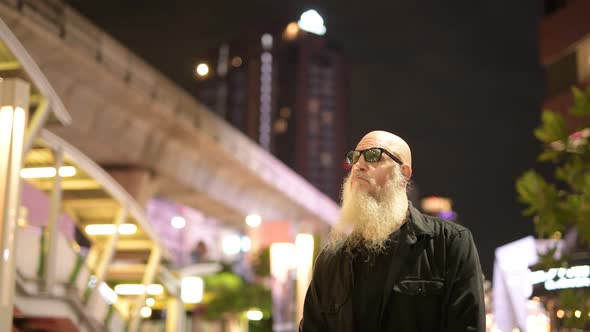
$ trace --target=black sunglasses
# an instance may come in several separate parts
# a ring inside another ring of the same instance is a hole
[[[363,150],[354,150],[348,151],[345,155],[345,160],[346,164],[351,165],[355,164],[359,159],[362,154],[366,162],[372,163],[377,162],[380,160],[382,153],[384,153],[394,160],[394,161],[400,165],[404,164],[400,159],[388,151],[382,148],[375,147]]]

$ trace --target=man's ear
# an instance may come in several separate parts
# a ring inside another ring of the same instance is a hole
[[[403,176],[404,176],[406,180],[410,180],[412,173],[412,168],[411,166],[407,164],[403,164],[402,166],[401,164],[401,172]]]

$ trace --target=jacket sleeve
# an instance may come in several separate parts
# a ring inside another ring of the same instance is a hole
[[[464,229],[451,238],[447,253],[447,283],[448,287],[447,294],[447,302],[444,304],[446,308],[446,316],[443,322],[443,331],[470,331],[485,332],[485,309],[483,291],[482,271],[476,247],[471,234],[468,230]]]
[[[321,253],[316,262],[313,273],[312,279],[308,288],[304,302],[303,315],[299,325],[299,332],[326,332],[327,328],[320,308],[319,296],[319,277],[321,266]]]

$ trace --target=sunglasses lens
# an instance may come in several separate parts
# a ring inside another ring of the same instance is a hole
[[[364,157],[367,162],[378,162],[381,156],[381,150],[377,149],[369,149],[364,152]]]
[[[345,162],[350,165],[355,164],[358,159],[360,155],[361,154],[357,151],[355,151],[354,150],[346,153],[345,158]]]

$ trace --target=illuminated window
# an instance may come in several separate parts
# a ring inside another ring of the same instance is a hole
[[[237,56],[234,56],[231,61],[232,66],[237,68],[241,66],[243,62],[241,57]]]
[[[280,116],[287,119],[288,118],[291,116],[291,111],[289,107],[282,107],[279,112],[280,112]]]
[[[320,102],[318,99],[314,98],[308,100],[308,109],[310,113],[318,113],[320,110]]]
[[[320,127],[319,122],[315,121],[310,121],[308,129],[309,129],[309,134],[315,136],[319,135],[320,131]]]
[[[259,143],[264,149],[269,150],[270,148],[271,121],[272,91],[272,68],[273,58],[271,53],[267,52],[263,52],[260,57],[261,61],[261,65],[260,70],[261,74],[260,79],[260,102],[259,111],[260,115],[259,122]],[[270,42],[272,42],[272,36],[266,35],[262,38],[270,37]]]
[[[328,96],[332,96],[333,87],[332,80],[330,79],[323,79],[320,84],[321,92],[323,94]]]
[[[262,35],[261,39],[261,43],[264,50],[269,50],[272,48],[273,42],[273,38],[271,34],[266,33]]]
[[[332,124],[333,122],[333,113],[331,112],[322,112],[321,117],[322,123],[325,124]]]
[[[320,162],[321,166],[327,168],[332,166],[332,161],[333,159],[331,154],[327,152],[322,152],[320,155]]]
[[[274,129],[275,133],[280,134],[282,134],[286,132],[288,128],[288,123],[285,119],[279,118],[281,119],[276,120],[274,124]]]
[[[283,39],[288,41],[296,39],[300,31],[298,26],[296,22],[292,22],[288,24],[283,33]]]

